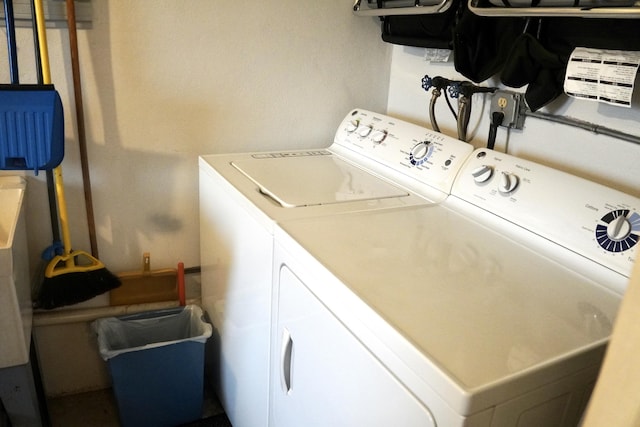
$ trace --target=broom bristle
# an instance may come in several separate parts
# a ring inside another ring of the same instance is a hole
[[[51,309],[83,302],[120,286],[121,284],[120,279],[115,275],[105,268],[90,271],[72,272],[44,278],[37,300],[34,304],[35,308]]]

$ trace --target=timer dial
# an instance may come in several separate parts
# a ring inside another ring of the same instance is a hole
[[[431,155],[433,151],[433,145],[429,140],[425,140],[420,142],[413,147],[410,152],[409,159],[412,164],[418,166],[423,164]]]
[[[628,209],[618,209],[607,214],[601,218],[600,223],[596,226],[595,235],[596,239],[601,247],[607,251],[616,253],[625,251],[635,246],[640,238],[640,215],[635,212],[631,213]]]

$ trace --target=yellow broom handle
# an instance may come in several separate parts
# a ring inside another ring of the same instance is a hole
[[[46,35],[46,26],[43,7],[42,0],[34,0],[37,27],[38,33],[38,41],[40,50],[42,71],[43,73],[43,84],[51,84],[51,79],[49,62],[48,47]]]
[[[56,193],[58,201],[58,207],[60,226],[62,233],[62,237],[65,254],[66,256],[72,252],[69,228],[67,208],[66,206],[63,180],[61,167],[59,166],[53,170]],[[67,266],[70,267],[74,265],[73,260],[69,259],[67,261]]]
[[[63,183],[61,165],[54,169],[54,176],[60,224],[65,255],[71,254],[71,245],[67,211]],[[40,50],[43,79],[43,84],[51,84],[51,78],[49,61],[48,46],[46,35],[46,26],[43,7],[42,0],[34,0],[37,27],[38,31],[38,41]],[[74,267],[73,259],[67,258],[66,263],[68,267]]]

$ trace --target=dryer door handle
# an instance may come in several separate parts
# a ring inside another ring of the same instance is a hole
[[[287,394],[291,393],[292,382],[291,384],[292,376],[292,371],[294,348],[293,340],[289,331],[284,327],[282,336],[281,359],[281,384],[283,391]]]

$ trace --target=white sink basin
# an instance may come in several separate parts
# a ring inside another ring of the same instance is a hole
[[[29,354],[32,320],[32,311],[24,207],[26,183],[22,178],[13,176],[0,177],[0,368],[26,364],[29,360]]]

